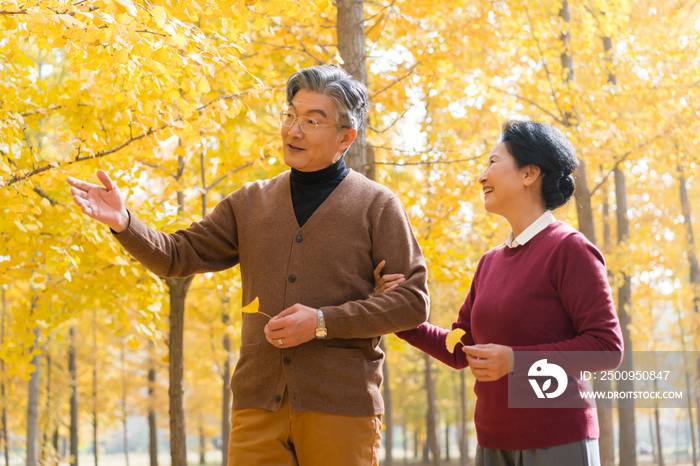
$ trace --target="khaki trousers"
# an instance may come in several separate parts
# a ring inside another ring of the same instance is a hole
[[[228,458],[228,466],[253,466],[258,465],[277,466],[378,466],[378,461],[381,436],[381,416],[344,416],[313,412],[292,412],[286,390],[280,409],[276,412],[265,409],[250,409],[232,410]]]

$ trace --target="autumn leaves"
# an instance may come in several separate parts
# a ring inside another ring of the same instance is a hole
[[[269,319],[273,318],[269,315],[259,310],[259,300],[257,296],[252,302],[242,308],[242,313],[255,314],[257,313],[265,316]]]

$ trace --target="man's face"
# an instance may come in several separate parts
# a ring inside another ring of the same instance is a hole
[[[331,165],[340,159],[345,149],[350,146],[356,135],[356,130],[351,128],[340,128],[325,126],[319,126],[312,135],[301,131],[299,119],[290,127],[281,126],[281,134],[283,141],[283,147],[284,161],[287,165],[300,171],[308,172],[320,170]],[[287,112],[298,117],[305,116],[313,119],[323,125],[338,125],[335,116],[335,102],[327,95],[300,89],[295,95]]]

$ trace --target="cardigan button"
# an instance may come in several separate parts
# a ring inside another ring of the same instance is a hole
[[[292,283],[296,281],[296,276],[294,275],[290,275],[289,278],[289,282],[291,282]]]
[[[284,364],[287,365],[291,364],[291,358],[289,357],[285,357],[283,360]]]
[[[297,236],[296,238],[296,242],[299,243],[301,243],[303,241],[303,237],[301,236]]]
[[[279,402],[281,401],[281,397],[280,395],[276,395],[274,399],[276,401],[274,402]]]

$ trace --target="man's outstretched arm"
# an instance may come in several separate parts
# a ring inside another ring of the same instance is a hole
[[[160,232],[147,226],[126,209],[123,197],[115,184],[104,171],[98,170],[97,177],[105,187],[88,183],[70,177],[66,180],[72,186],[71,191],[75,203],[80,206],[84,214],[109,226],[113,231],[117,240],[133,257],[159,276],[168,277],[185,277],[197,273],[218,271],[232,267],[238,263],[237,232],[232,206],[228,200],[222,201],[213,212],[200,222],[195,222],[186,229],[170,234]]]

